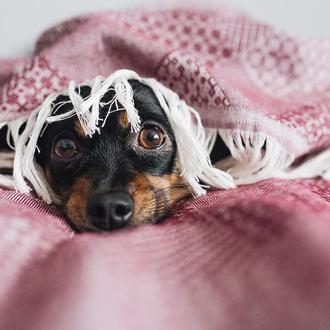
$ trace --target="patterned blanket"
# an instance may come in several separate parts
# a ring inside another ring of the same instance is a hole
[[[330,183],[326,180],[330,174],[330,42],[307,39],[297,39],[228,9],[211,10],[176,10],[149,12],[109,12],[78,17],[54,27],[44,33],[37,42],[33,56],[14,60],[0,60],[0,122],[4,124],[25,116],[38,107],[49,94],[66,89],[70,80],[80,82],[98,75],[108,76],[117,69],[129,68],[143,76],[154,77],[175,91],[190,105],[198,110],[204,126],[220,135],[233,155],[218,166],[229,170],[238,183],[256,183],[222,191],[213,191],[178,208],[166,223],[101,235],[73,233],[58,209],[28,195],[5,189],[1,191],[0,216],[0,329],[233,329],[330,329]],[[298,178],[317,177],[307,181]],[[289,182],[282,178],[299,179]]]

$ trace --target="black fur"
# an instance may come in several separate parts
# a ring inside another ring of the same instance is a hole
[[[131,132],[130,127],[124,129],[118,122],[119,111],[108,116],[105,127],[101,129],[101,134],[95,133],[92,138],[81,138],[73,128],[76,117],[66,120],[50,124],[38,142],[38,147],[40,151],[37,155],[37,162],[44,168],[48,166],[52,174],[56,193],[61,189],[69,189],[77,177],[86,176],[92,179],[92,184],[95,190],[104,191],[109,187],[120,190],[125,190],[133,174],[137,172],[150,174],[154,176],[161,176],[172,171],[176,154],[176,146],[173,132],[167,118],[154,94],[150,88],[135,80],[129,81],[134,91],[134,102],[142,121],[142,125],[149,122],[160,125],[166,133],[171,142],[170,148],[162,148],[156,152],[133,147],[137,134]],[[67,162],[52,156],[52,147],[55,141],[64,136],[68,136],[77,140],[81,153],[74,161]],[[60,114],[72,109],[72,103],[61,105],[60,102],[69,101],[67,96],[61,95],[55,101],[53,107],[53,113]],[[80,88],[79,92],[84,98],[89,95],[90,89],[87,85]],[[113,97],[110,90],[102,99],[103,103]],[[105,109],[101,113],[101,117],[105,117]]]

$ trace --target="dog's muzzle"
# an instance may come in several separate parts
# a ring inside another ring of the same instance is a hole
[[[87,204],[87,213],[90,219],[93,226],[103,230],[109,230],[118,229],[126,226],[129,222],[133,215],[134,207],[134,202],[132,198],[128,193],[124,192],[117,192],[113,192],[97,193],[91,196]]]

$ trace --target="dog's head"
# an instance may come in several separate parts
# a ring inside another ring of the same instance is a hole
[[[156,97],[151,89],[138,81],[130,80],[134,95],[134,103],[141,119],[141,130],[136,133],[132,132],[125,111],[111,112],[99,134],[95,133],[91,139],[85,135],[77,117],[53,123],[48,126],[38,142],[39,152],[36,159],[43,169],[49,185],[61,200],[65,211],[73,226],[79,230],[110,230],[136,224],[160,221],[169,211],[174,204],[190,195],[190,191],[180,172],[177,161],[176,144],[171,126]],[[57,114],[64,113],[73,108],[68,96],[61,95],[54,101],[53,108]],[[85,98],[90,95],[90,87],[82,86],[79,93]],[[113,96],[113,92],[109,90],[101,100],[105,103]],[[108,112],[101,109],[100,118],[104,120]]]

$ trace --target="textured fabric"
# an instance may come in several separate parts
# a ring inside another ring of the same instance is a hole
[[[60,211],[29,196],[6,190],[0,191],[0,329],[51,329],[243,329],[330,329],[330,183],[320,179],[301,181],[270,180],[226,191],[211,191],[204,197],[181,204],[168,221],[160,225],[149,225],[108,234],[73,234]],[[293,39],[272,28],[226,10],[200,12],[183,10],[148,12],[103,13],[73,19],[49,30],[38,41],[33,58],[0,61],[0,122],[8,121],[26,114],[40,104],[49,93],[64,89],[70,80],[82,81],[100,74],[107,76],[117,69],[130,68],[142,75],[155,77],[176,91],[201,113],[204,124],[210,127],[247,130],[269,134],[297,157],[329,146],[330,120],[329,102],[330,90],[330,43]]]
[[[211,192],[206,196],[185,204],[164,224],[147,226],[108,234],[73,234],[51,210],[44,210],[37,201],[12,193],[2,192],[1,215],[0,329],[20,330],[71,329],[227,329],[329,329],[330,325],[330,224],[330,183],[320,180],[311,180],[306,182],[282,181],[267,181],[233,190]]]
[[[107,76],[117,69],[133,69],[143,76],[153,76],[177,92],[201,113],[204,123],[207,127],[246,129],[269,134],[284,145],[296,156],[330,145],[330,113],[329,109],[330,87],[330,42],[307,39],[294,39],[266,25],[258,23],[246,17],[223,10],[205,11],[172,10],[163,12],[144,12],[104,13],[80,17],[63,23],[44,33],[38,40],[33,58],[26,60],[25,65],[16,68],[14,76],[3,88],[0,94],[0,122],[20,116],[20,112],[32,110],[42,103],[44,97],[52,91],[59,91],[67,87],[67,80],[83,81],[101,74]]]

